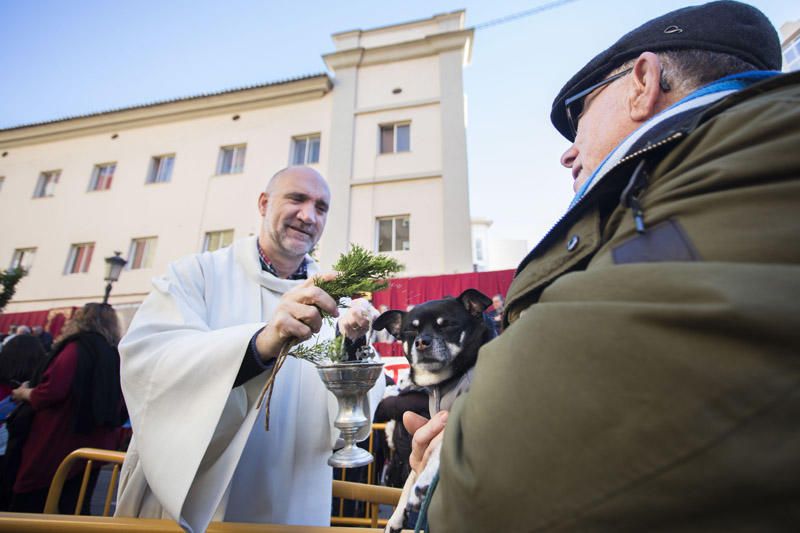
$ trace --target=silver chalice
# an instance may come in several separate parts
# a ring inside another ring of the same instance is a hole
[[[337,398],[339,409],[334,425],[341,433],[341,437],[344,442],[344,447],[335,452],[327,461],[330,466],[342,468],[351,468],[367,465],[373,461],[373,455],[356,446],[357,440],[363,440],[368,434],[371,423],[369,419],[369,400],[367,394],[381,375],[383,364],[366,362],[348,362],[316,367],[320,376],[327,389],[331,391]]]

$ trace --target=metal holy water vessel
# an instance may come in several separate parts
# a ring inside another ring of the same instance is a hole
[[[373,455],[355,445],[370,433],[363,430],[371,426],[367,394],[381,375],[383,364],[366,362],[348,362],[316,367],[324,384],[337,398],[339,409],[334,425],[340,432],[345,445],[327,459],[330,466],[342,468],[351,468],[367,465],[373,461]]]

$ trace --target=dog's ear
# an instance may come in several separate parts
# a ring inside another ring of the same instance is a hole
[[[377,317],[373,323],[373,330],[379,330],[386,329],[391,335],[400,340],[402,322],[405,312],[397,310],[389,310]]]
[[[475,289],[470,289],[466,290],[459,295],[458,299],[464,306],[467,311],[474,317],[480,317],[483,311],[491,305],[492,305],[492,300],[487,296]]]

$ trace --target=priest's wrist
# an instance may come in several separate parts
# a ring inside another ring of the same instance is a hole
[[[279,337],[276,335],[271,335],[272,332],[269,323],[259,331],[252,341],[252,348],[256,354],[263,363],[267,363],[276,357],[279,352],[281,347],[280,341],[276,343],[273,337]]]

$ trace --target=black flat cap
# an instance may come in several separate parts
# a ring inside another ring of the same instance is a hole
[[[738,2],[725,0],[676,10],[649,21],[620,38],[615,44],[595,57],[567,82],[555,98],[551,112],[551,120],[557,130],[572,142],[574,137],[568,124],[564,102],[567,98],[600,81],[615,68],[646,51],[654,52],[667,50],[698,49],[730,54],[764,70],[780,70],[782,62],[780,42],[775,28],[763,13],[754,7]]]

